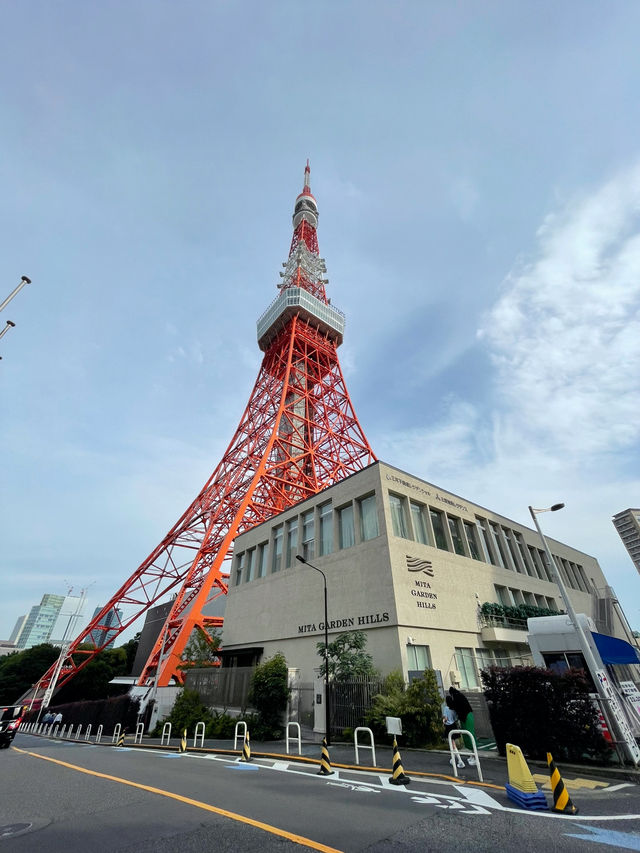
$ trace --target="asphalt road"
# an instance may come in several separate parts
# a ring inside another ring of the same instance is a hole
[[[342,769],[331,776],[317,776],[317,766],[259,758],[247,766],[227,756],[197,756],[58,742],[19,733],[11,750],[0,750],[0,853],[43,851],[50,853],[92,853],[204,851],[272,851],[308,849],[374,853],[428,851],[556,851],[614,850],[640,850],[640,786],[632,785],[609,792],[584,790],[580,795],[580,815],[572,817],[518,810],[497,787],[457,784],[445,779],[413,779],[410,787],[392,787],[384,775]]]

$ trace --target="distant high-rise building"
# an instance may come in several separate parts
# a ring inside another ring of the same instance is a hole
[[[45,594],[42,598],[41,603],[32,607],[28,613],[16,645],[20,649],[25,649],[49,641],[54,627],[65,599],[65,595]]]
[[[17,644],[27,619],[27,614],[24,614],[17,619],[17,620],[8,642],[11,644]]]
[[[22,628],[16,641],[18,649],[25,649],[41,643],[50,642],[54,644],[61,644],[63,640],[73,636],[78,620],[82,619],[83,600],[78,596],[67,595],[45,594],[42,598],[41,603],[32,607],[24,620]],[[19,628],[17,623],[14,631]]]
[[[107,613],[100,623],[100,627],[96,628],[87,635],[86,641],[91,643],[95,646],[109,648],[113,647],[115,639],[119,632],[119,628],[121,623],[122,611],[120,608],[114,608]],[[104,607],[98,606],[94,611],[92,618],[92,623]]]
[[[630,508],[616,514],[612,520],[626,549],[628,552],[638,572],[640,572],[640,509],[636,508]]]

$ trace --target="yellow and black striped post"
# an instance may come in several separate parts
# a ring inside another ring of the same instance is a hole
[[[551,786],[553,794],[553,804],[552,811],[574,815],[578,813],[578,808],[573,804],[565,787],[560,774],[556,767],[551,754],[547,752],[547,761],[551,776]]]
[[[333,775],[334,771],[332,771],[328,747],[327,742],[325,737],[322,742],[322,753],[320,765],[320,769],[317,775]]]
[[[399,752],[396,738],[394,736],[393,745],[393,764],[392,775],[389,779],[389,783],[396,785],[406,785],[410,784],[411,780],[404,772]]]
[[[123,747],[125,742],[126,729],[120,733],[117,743],[117,747]]]
[[[245,734],[243,745],[242,756],[242,761],[247,762],[251,762],[251,757],[250,740],[249,731],[247,730]]]
[[[180,742],[179,753],[186,753],[187,749],[187,730],[186,727],[183,731],[182,737]]]

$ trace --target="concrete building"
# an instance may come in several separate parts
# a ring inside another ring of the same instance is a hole
[[[316,571],[294,559],[299,553],[325,573],[328,587],[328,626],[330,642],[342,632],[359,629],[367,631],[368,649],[382,675],[399,669],[406,679],[430,666],[438,672],[446,689],[452,683],[467,691],[480,690],[479,670],[489,665],[533,664],[527,640],[526,617],[564,611],[562,599],[548,569],[540,538],[534,530],[379,461],[236,538],[223,635],[225,666],[246,666],[282,651],[302,683],[313,684],[322,661],[315,646],[324,640],[323,580]],[[576,610],[592,618],[601,632],[627,639],[623,618],[614,607],[601,607],[602,591],[610,589],[596,559],[562,543],[548,539]],[[520,612],[503,609],[521,605]]]
[[[633,509],[630,508],[616,514],[612,520],[621,539],[638,572],[640,572],[640,509],[637,508]]]

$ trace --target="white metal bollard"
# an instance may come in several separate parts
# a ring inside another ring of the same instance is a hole
[[[98,727],[96,735],[95,742],[96,743],[100,743],[101,741],[103,730],[103,726],[102,724]]]
[[[84,739],[84,740],[88,742],[89,741],[92,727],[92,724],[88,724]]]
[[[196,724],[193,742],[193,746],[195,749],[198,745],[197,741],[200,740],[200,747],[203,748],[204,744],[205,731],[206,727],[204,722],[201,721]]]
[[[473,734],[467,730],[457,729],[453,729],[448,734],[448,738],[454,775],[457,779],[458,774],[457,761],[457,755],[474,755],[475,763],[477,769],[479,781],[483,782],[483,777],[477,750],[476,740]],[[472,743],[472,750],[462,749],[457,748],[453,742],[453,736],[460,734],[468,737]]]
[[[118,722],[114,728],[114,731],[112,737],[112,743],[116,743],[121,733],[121,724],[119,723]]]
[[[354,740],[355,748],[356,764],[359,765],[359,748],[370,749],[372,753],[373,766],[376,767],[376,758],[373,731],[367,727],[357,727],[354,732]],[[370,744],[359,744],[358,739],[358,732],[368,733],[370,738]]]
[[[161,739],[161,746],[165,745],[165,736],[166,738],[166,743],[167,747],[170,743],[171,729],[171,722],[166,722],[163,727]]]
[[[144,732],[144,723],[138,723],[136,727],[136,731],[134,740],[134,744],[142,743],[142,739]]]
[[[286,753],[290,755],[290,749],[289,747],[290,739],[298,742],[298,754],[301,755],[302,754],[301,743],[301,731],[300,724],[295,721],[288,721],[286,729]],[[293,726],[297,732],[297,734],[290,738],[289,729],[290,726]]]
[[[82,729],[82,724],[79,724],[77,729],[75,737],[75,738],[77,742],[80,738],[80,736]]]
[[[244,743],[246,737],[247,729],[247,725],[245,721],[240,721],[236,723],[234,734],[234,750],[237,749],[237,743],[239,735],[239,731],[240,727],[243,727],[242,742]]]

